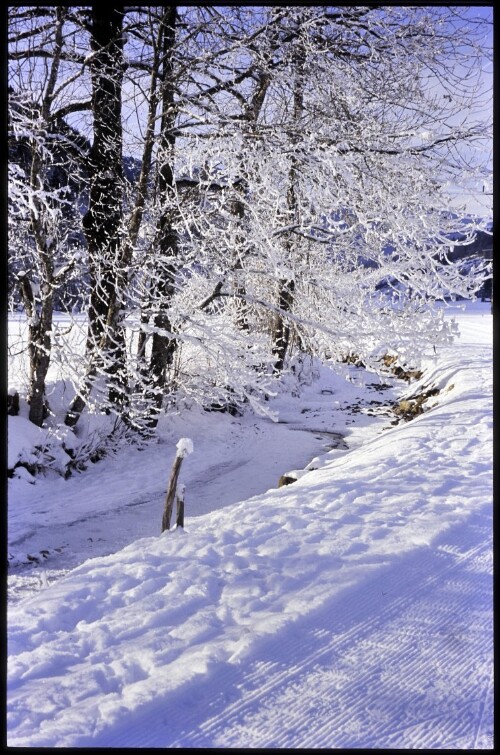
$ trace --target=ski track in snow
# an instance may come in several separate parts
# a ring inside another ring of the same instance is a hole
[[[491,659],[492,647],[491,606],[491,522],[489,506],[466,523],[449,530],[423,557],[421,552],[403,558],[382,569],[358,589],[351,591],[281,631],[277,639],[265,640],[240,673],[238,665],[221,667],[183,693],[183,689],[148,704],[143,712],[82,742],[79,746],[221,748],[322,748],[487,749],[492,747]],[[463,527],[468,527],[467,550],[463,551]]]

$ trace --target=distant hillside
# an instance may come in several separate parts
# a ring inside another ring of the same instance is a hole
[[[493,260],[493,234],[483,231],[478,231],[476,236],[473,242],[469,244],[460,244],[454,247],[452,252],[448,255],[451,261],[454,261],[473,256],[480,256],[486,259]]]

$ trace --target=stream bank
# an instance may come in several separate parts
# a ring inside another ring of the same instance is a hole
[[[299,398],[284,394],[273,399],[272,408],[278,418],[276,422],[253,415],[234,417],[226,414],[191,411],[165,418],[159,428],[159,442],[141,450],[128,447],[66,480],[39,477],[33,485],[21,479],[9,481],[9,559],[8,596],[14,602],[53,582],[89,558],[108,555],[141,538],[159,534],[165,493],[178,439],[186,436],[193,440],[194,453],[186,458],[181,474],[182,482],[186,487],[185,526],[188,533],[190,520],[278,487],[281,476],[295,470],[302,475],[321,466],[329,458],[346,453],[380,432],[387,421],[382,411],[378,415],[371,412],[367,391],[359,368],[349,366],[350,381],[325,368],[318,380],[304,387]],[[386,388],[387,405],[395,394],[396,388]],[[352,408],[366,404],[366,412]]]

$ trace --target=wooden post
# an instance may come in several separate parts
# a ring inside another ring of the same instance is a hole
[[[184,457],[193,451],[193,445],[191,440],[187,438],[179,439],[177,446],[177,452],[172,469],[169,481],[162,520],[162,534],[165,530],[170,529],[170,523],[174,501],[176,497],[177,485],[180,471]],[[177,525],[184,527],[184,486],[181,485],[177,499]]]
[[[177,507],[176,526],[184,528],[184,504],[185,486],[180,484],[177,496]]]
[[[167,491],[162,521],[162,532],[170,528],[170,521],[175,497],[178,478],[183,460],[184,456],[176,456],[172,470]]]

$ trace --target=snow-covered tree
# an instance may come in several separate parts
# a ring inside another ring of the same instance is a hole
[[[28,396],[30,421],[40,426],[47,412],[45,383],[51,357],[54,298],[58,289],[75,269],[79,258],[79,212],[74,206],[77,199],[75,189],[82,177],[80,157],[81,145],[76,135],[61,120],[68,111],[67,98],[71,96],[76,78],[65,70],[68,9],[56,8],[31,10],[17,9],[13,11],[10,26],[11,62],[9,96],[9,263],[28,319],[28,349],[30,366]],[[44,64],[40,66],[36,61],[40,55],[44,56]]]
[[[375,8],[290,9],[278,19],[280,45],[267,69],[270,76],[259,120],[248,135],[242,107],[217,113],[221,124],[212,141],[207,137],[198,141],[198,164],[211,163],[228,186],[244,176],[245,192],[239,215],[246,215],[253,254],[238,272],[239,286],[221,285],[216,293],[258,301],[275,314],[274,345],[278,368],[282,368],[293,324],[297,344],[315,349],[318,332],[330,339],[329,353],[338,354],[349,349],[360,351],[366,359],[385,348],[399,349],[413,339],[413,358],[428,344],[448,336],[431,302],[448,295],[469,296],[479,281],[467,278],[446,257],[456,233],[472,236],[476,228],[475,218],[464,224],[463,212],[452,211],[446,191],[447,185],[482,177],[487,166],[481,151],[477,160],[473,151],[487,139],[488,123],[474,114],[482,106],[480,89],[483,57],[488,58],[481,28],[455,8]],[[219,214],[213,224],[214,242],[227,258],[235,242],[229,231],[222,246]],[[204,245],[211,236],[206,226],[201,234]],[[269,292],[273,286],[279,291],[277,301]],[[398,302],[393,308],[387,290]],[[259,284],[251,286],[256,272]],[[224,116],[231,126],[223,128]]]
[[[345,6],[337,7],[93,7],[12,11],[16,29],[11,66],[16,69],[21,41],[36,38],[25,58],[36,72],[45,70],[55,94],[44,99],[89,140],[87,186],[78,199],[85,232],[89,289],[87,350],[84,363],[76,362],[73,380],[78,392],[65,421],[74,425],[86,404],[117,413],[130,427],[154,427],[164,402],[188,400],[210,407],[266,406],[263,399],[298,352],[341,358],[352,352],[373,365],[387,351],[397,352],[403,360],[417,361],[420,352],[450,336],[432,303],[446,296],[470,296],[479,280],[472,273],[467,277],[446,255],[457,239],[472,239],[479,222],[450,202],[449,193],[486,177],[490,139],[487,94],[480,81],[488,58],[488,24],[471,9],[448,7]],[[59,46],[44,30],[52,15],[67,25]],[[18,74],[15,96],[30,100],[32,84]],[[34,196],[25,175],[19,197]],[[23,23],[37,27],[24,38]]]

